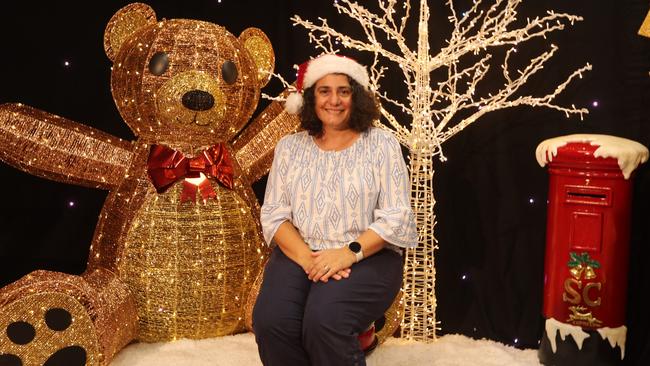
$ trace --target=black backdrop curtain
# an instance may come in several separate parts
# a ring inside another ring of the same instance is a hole
[[[558,100],[562,103],[589,107],[590,113],[583,122],[554,111],[527,107],[491,113],[443,145],[448,161],[436,164],[435,185],[437,223],[436,234],[440,249],[436,252],[438,319],[441,323],[441,334],[458,333],[477,338],[483,337],[524,348],[537,348],[543,325],[541,315],[546,216],[547,172],[534,161],[535,146],[546,138],[573,133],[604,133],[629,138],[650,146],[650,128],[647,119],[650,106],[650,40],[636,34],[650,4],[645,1],[546,0],[524,2],[520,7],[520,19],[544,14],[547,9],[584,16],[585,20],[552,35],[545,42],[535,41],[521,51],[533,58],[553,42],[561,49],[526,89],[539,94],[548,91],[587,61],[595,68],[574,83]],[[108,19],[128,1],[75,2],[71,1],[3,3],[0,7],[0,102],[20,102],[100,129],[127,140],[134,137],[122,121],[110,95],[110,62],[103,52],[103,32]],[[0,195],[0,286],[5,285],[38,268],[79,274],[84,270],[90,241],[106,192],[42,180],[0,163]],[[221,24],[235,34],[252,25],[261,28],[271,38],[276,54],[276,71],[293,82],[292,66],[317,53],[307,45],[306,30],[292,26],[288,18],[296,13],[309,20],[325,17],[342,32],[357,33],[358,25],[335,12],[330,0],[307,1],[197,0],[193,1],[148,1],[160,18],[193,18]],[[629,276],[627,360],[630,365],[650,364],[649,318],[645,296],[650,290],[648,211],[650,207],[650,167],[641,166],[635,179]],[[434,54],[449,30],[443,0],[431,2],[430,36]],[[403,85],[396,73],[384,85],[391,85],[398,95]],[[276,81],[264,90],[273,95],[282,89]],[[254,186],[261,201],[265,182],[264,178]],[[456,1],[458,10],[467,9],[469,1]]]

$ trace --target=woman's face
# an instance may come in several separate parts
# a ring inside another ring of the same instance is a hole
[[[342,130],[349,128],[348,122],[350,118],[352,103],[352,90],[347,76],[343,74],[328,74],[317,81],[314,86],[315,104],[316,115],[323,125],[323,130],[331,129]]]

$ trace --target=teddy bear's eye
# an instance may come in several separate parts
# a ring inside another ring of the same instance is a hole
[[[224,81],[228,84],[233,84],[237,79],[238,73],[237,68],[234,62],[230,61],[226,61],[222,66],[222,77]]]
[[[163,74],[167,70],[169,63],[168,55],[164,52],[156,52],[152,57],[149,63],[149,69],[152,74],[159,76]]]

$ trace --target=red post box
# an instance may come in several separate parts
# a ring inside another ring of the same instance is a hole
[[[626,330],[625,326],[632,184],[629,178],[638,164],[648,159],[648,150],[636,142],[610,136],[596,135],[573,135],[545,141],[538,148],[538,160],[549,163],[549,182],[544,287],[543,317],[547,320],[538,355],[541,362],[547,365],[619,365],[624,357]],[[627,161],[635,166],[622,166]]]

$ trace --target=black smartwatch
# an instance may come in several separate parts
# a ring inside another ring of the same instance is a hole
[[[362,250],[360,243],[354,241],[348,244],[349,251],[350,250],[355,254],[356,260],[357,263],[363,259],[364,258]]]

